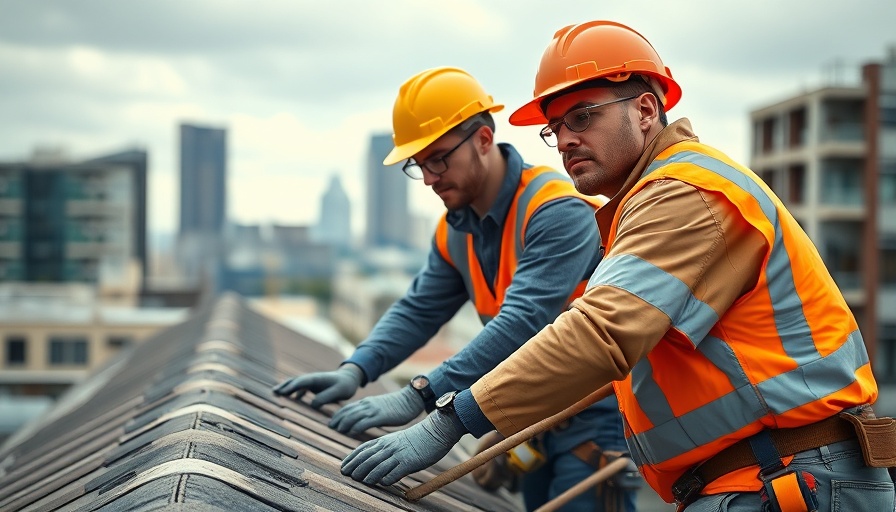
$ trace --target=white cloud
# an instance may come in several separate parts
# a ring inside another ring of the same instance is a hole
[[[573,0],[552,3],[541,0],[466,0],[440,3],[411,0],[268,1],[198,0],[40,2],[0,0],[0,159],[24,159],[36,144],[63,144],[73,155],[89,157],[136,143],[150,152],[150,229],[172,231],[177,227],[177,123],[187,121],[228,127],[231,217],[238,222],[310,222],[316,219],[319,198],[330,174],[338,173],[353,203],[356,228],[363,224],[364,166],[370,133],[389,130],[393,97],[403,80],[429,66],[452,65],[468,69],[507,110],[498,115],[498,139],[514,143],[529,163],[559,165],[556,152],[543,145],[533,128],[509,127],[505,117],[530,96],[538,59],[555,31],[567,24],[593,19],[612,19],[632,25],[652,42],[685,90],[682,101],[669,117],[689,116],[701,138],[742,161],[748,157],[748,110],[831,78],[831,65],[839,59],[847,71],[884,56],[888,45],[896,44],[891,25],[896,15],[896,1],[878,0],[819,4],[811,0],[735,2],[695,0],[673,6],[640,0],[614,3]],[[413,209],[433,216],[442,206],[425,185],[411,186]]]

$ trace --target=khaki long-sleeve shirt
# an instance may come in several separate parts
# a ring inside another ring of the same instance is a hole
[[[562,411],[609,382],[624,379],[635,364],[647,355],[670,328],[672,322],[662,311],[629,292],[612,286],[599,285],[590,289],[553,323],[542,330],[510,357],[469,388],[482,413],[503,435],[511,435],[542,419]],[[618,204],[658,154],[675,143],[696,138],[687,119],[682,119],[668,126],[651,142],[621,191],[596,213],[602,239],[606,241],[616,210],[622,208],[615,240],[605,259],[624,254],[636,256],[679,278],[697,297],[715,310],[719,317],[743,294],[754,287],[759,275],[766,243],[761,234],[743,220],[734,207],[723,195],[703,191],[676,180],[662,180],[649,184],[622,205]],[[466,411],[458,410],[465,424],[475,423],[475,418],[465,418]]]

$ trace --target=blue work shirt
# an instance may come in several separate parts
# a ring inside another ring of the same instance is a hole
[[[600,259],[600,239],[592,207],[579,198],[562,198],[547,203],[533,213],[526,228],[524,249],[499,313],[461,350],[428,374],[435,396],[454,390],[466,389],[483,375],[491,370],[566,309],[568,300],[577,285],[591,276]],[[461,275],[439,254],[434,238],[427,262],[414,278],[405,295],[388,309],[367,337],[346,361],[361,367],[368,381],[373,381],[402,362],[422,346],[470,300]],[[470,206],[447,213],[447,221],[454,229],[473,234],[473,246],[486,280],[492,288],[499,265],[504,224],[518,188],[524,164],[518,152],[510,144],[498,144],[507,165],[505,180],[490,210],[480,219]]]

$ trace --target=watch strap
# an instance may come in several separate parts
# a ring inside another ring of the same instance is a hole
[[[427,377],[424,375],[417,375],[419,376],[412,378],[409,384],[411,388],[415,390],[424,402],[425,409],[427,413],[432,412],[435,408],[436,397]],[[425,385],[418,385],[422,382],[425,382]]]

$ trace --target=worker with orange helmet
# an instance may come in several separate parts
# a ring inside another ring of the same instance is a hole
[[[535,82],[534,98],[510,115],[512,125],[541,125],[540,138],[560,152],[565,169],[581,193],[611,198],[596,214],[605,253],[584,294],[551,324],[469,388],[439,397],[437,411],[415,426],[361,445],[343,461],[342,472],[364,482],[389,484],[440,459],[464,432],[480,436],[494,428],[508,436],[563,410],[611,381],[619,401],[630,451],[647,483],[663,498],[688,511],[893,511],[894,487],[887,469],[896,465],[896,422],[891,418],[876,418],[871,407],[879,394],[862,337],[854,317],[810,239],[772,190],[754,173],[717,150],[699,142],[687,118],[667,124],[666,112],[677,104],[682,91],[650,43],[631,27],[608,21],[592,21],[559,29],[543,55]]]
[[[361,386],[382,376],[420,348],[468,301],[474,305],[485,327],[460,351],[427,374],[417,376],[398,392],[365,398],[347,405],[334,414],[329,426],[352,437],[374,427],[405,425],[435,406],[436,397],[448,391],[469,387],[555,318],[575,298],[581,295],[600,258],[600,240],[593,214],[602,201],[578,193],[567,176],[545,166],[529,166],[511,145],[496,142],[493,114],[503,109],[468,72],[454,67],[438,67],[414,75],[401,86],[393,109],[394,148],[383,161],[386,166],[403,162],[401,169],[411,178],[420,179],[440,197],[447,210],[437,225],[426,265],[414,278],[406,294],[383,315],[367,338],[337,370],[296,376],[276,386],[275,393],[299,398],[307,391],[315,392],[314,407],[352,397]],[[626,450],[617,400],[613,396],[580,413],[561,429],[543,436],[541,448],[529,445],[533,456],[507,460],[544,460],[545,465],[517,464],[519,471],[532,470],[523,477],[522,490],[530,510],[577,484],[606,463],[602,453]],[[611,512],[634,509],[634,491],[618,488],[582,494],[571,506],[579,510]]]

